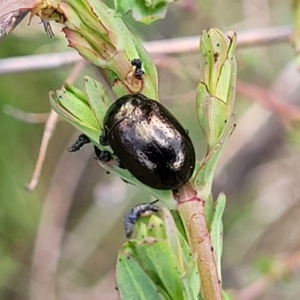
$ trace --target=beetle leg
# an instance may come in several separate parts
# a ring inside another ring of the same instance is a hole
[[[54,37],[54,35],[50,22],[47,20],[42,20],[42,21],[44,28],[45,31],[48,37],[50,38]]]
[[[118,167],[122,169],[126,169],[126,168],[122,163],[120,160],[118,163]]]
[[[67,151],[71,152],[75,152],[79,150],[83,147],[83,145],[90,143],[90,140],[87,135],[83,134],[81,134],[73,145],[68,148]]]
[[[96,156],[96,158],[102,162],[108,162],[112,160],[112,156],[110,152],[108,151],[103,151],[99,149],[95,146],[94,145],[94,149]]]
[[[156,200],[149,203],[140,204],[133,207],[130,212],[126,215],[124,221],[124,225],[125,233],[127,238],[130,238],[131,235],[133,230],[133,226],[141,216],[142,214],[154,212],[158,212],[162,209],[158,206],[154,204],[159,201],[157,198]]]
[[[173,190],[172,189],[173,195],[178,195],[179,191],[178,188]]]
[[[107,134],[106,130],[103,130],[99,138],[100,145],[104,146],[108,146],[109,144],[107,138]]]

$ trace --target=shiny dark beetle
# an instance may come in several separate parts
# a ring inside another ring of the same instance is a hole
[[[162,105],[156,101],[152,100],[141,94],[132,94],[123,96],[117,100],[111,105],[106,114],[104,120],[104,129],[100,137],[100,143],[104,146],[110,146],[122,165],[136,177],[139,181],[152,188],[163,190],[176,190],[187,182],[192,175],[195,165],[195,151],[191,140],[186,131],[175,117]]]

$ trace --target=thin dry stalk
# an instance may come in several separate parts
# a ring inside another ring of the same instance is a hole
[[[58,116],[55,111],[51,110],[49,116],[45,125],[45,127],[37,160],[33,174],[30,182],[27,186],[26,184],[26,189],[29,191],[33,191],[38,183],[39,178],[41,173],[42,167],[46,156],[47,148],[56,126],[58,118]],[[82,61],[76,64],[68,77],[66,81],[70,83],[74,81],[78,76],[81,71],[85,65],[86,64]]]
[[[5,74],[19,72],[39,70],[52,69],[75,63],[84,59],[72,50],[67,52],[23,56],[21,57],[8,58],[0,60],[0,74]],[[288,25],[284,26],[271,27],[241,31],[237,33],[238,38],[237,47],[240,48],[258,46],[263,46],[271,44],[285,43],[289,41],[292,33],[292,28]],[[147,51],[153,56],[158,55],[193,53],[197,53],[199,50],[199,36],[192,36],[190,37],[178,38],[155,41],[145,42],[144,45]]]

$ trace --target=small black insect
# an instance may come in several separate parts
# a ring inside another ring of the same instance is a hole
[[[154,100],[152,100],[141,94],[130,94],[122,97],[117,100],[111,105],[106,114],[104,120],[104,129],[100,137],[100,144],[104,146],[109,145],[124,167],[134,175],[138,180],[152,188],[163,190],[176,190],[187,182],[192,175],[195,164],[195,152],[191,139],[185,130],[176,118],[161,104]]]
[[[139,59],[134,59],[131,61],[131,65],[136,67],[135,70],[134,74],[135,76],[138,80],[142,80],[142,76],[146,73],[142,70],[142,61]]]
[[[154,204],[159,201],[157,200],[153,201],[153,202],[145,204],[141,204],[134,206],[131,210],[125,217],[124,222],[124,227],[126,236],[128,239],[132,235],[133,227],[133,226],[141,216],[143,214],[154,212],[158,212],[162,209],[158,206]]]

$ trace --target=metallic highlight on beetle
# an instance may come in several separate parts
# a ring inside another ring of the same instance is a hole
[[[178,121],[162,104],[143,95],[138,93],[124,96],[118,99],[111,105],[106,113],[104,120],[104,129],[99,138],[99,141],[102,146],[110,146],[115,155],[119,160],[119,165],[126,169],[142,183],[154,189],[167,190],[176,190],[185,184],[189,180],[193,173],[196,161],[194,148],[191,140],[187,132]],[[85,144],[89,142],[89,138],[84,135],[80,135],[77,141],[68,150],[73,152],[78,150]],[[112,159],[112,154],[108,151],[102,151],[95,147],[96,157],[105,163]]]
[[[100,142],[104,147],[109,145],[124,167],[135,176],[138,180],[152,188],[159,189],[169,189],[173,190],[177,189],[186,183],[192,175],[195,164],[195,151],[191,140],[186,131],[175,117],[161,104],[154,100],[150,99],[143,95],[137,94],[126,95],[118,99],[111,105],[106,114],[104,120],[104,129],[100,137]]]

